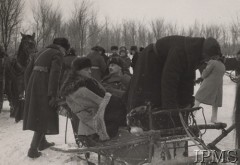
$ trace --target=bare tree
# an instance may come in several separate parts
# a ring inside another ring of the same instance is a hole
[[[122,41],[123,45],[128,46],[130,46],[129,33],[129,29],[128,22],[124,20],[123,22],[122,20]]]
[[[117,25],[113,26],[111,36],[112,36],[111,39],[111,44],[114,45],[121,45],[122,41],[121,43],[121,34],[122,30],[120,25],[118,23]]]
[[[88,26],[87,41],[88,39],[88,46],[92,47],[93,46],[99,45],[101,41],[101,33],[104,29],[105,25],[100,25],[97,19],[97,13],[94,11],[92,11],[90,19],[90,22]]]
[[[156,40],[153,34],[149,31],[147,34],[147,40],[148,44],[155,42]]]
[[[139,23],[138,26],[138,45],[144,47],[147,45],[147,33],[148,31],[145,25],[141,23]]]
[[[222,49],[221,49],[223,54],[227,56],[232,55],[233,53],[233,51],[231,49],[231,40],[228,28],[224,26],[221,26],[221,29],[222,33],[220,41],[219,40]]]
[[[205,26],[204,32],[203,36],[204,34],[204,37],[209,38],[207,37],[212,37],[218,40],[220,38],[221,34],[221,30],[220,26],[216,25],[207,25],[209,26]]]
[[[21,0],[0,0],[0,30],[2,43],[6,52],[8,51],[8,48],[13,35],[15,30],[16,30],[18,25],[20,24],[22,20],[22,16],[23,12],[24,2]]]
[[[175,24],[169,23],[166,25],[166,36],[172,35],[176,35],[180,32],[178,32],[178,27],[176,23]]]
[[[69,31],[68,29],[69,38],[71,39],[75,46],[78,51],[79,49],[80,55],[86,54],[85,53],[88,47],[88,43],[89,35],[93,35],[92,31],[92,29],[90,34],[89,32],[89,24],[90,26],[92,20],[96,26],[96,21],[93,20],[96,16],[97,15],[93,16],[93,10],[91,9],[92,3],[89,2],[91,1],[85,0],[84,0],[79,3],[76,0],[75,6],[75,10],[73,11],[73,15],[68,24],[69,26],[68,25]],[[98,31],[97,31],[98,33],[100,32]]]
[[[155,40],[157,40],[165,36],[166,35],[166,31],[165,20],[162,18],[158,19],[154,20],[156,21],[151,21],[151,24],[152,32],[155,38]]]
[[[101,34],[100,35],[100,40],[99,44],[106,49],[107,52],[109,52],[110,42],[110,37],[111,39],[110,35],[111,31],[110,33],[110,27],[109,18],[107,17],[105,17],[105,21],[103,29]]]
[[[234,52],[238,51],[240,47],[239,43],[240,31],[240,20],[238,16],[237,16],[235,20],[234,20],[230,26],[231,37],[232,41],[230,42],[232,42],[232,46],[233,52]]]
[[[59,34],[61,30],[61,24],[62,16],[61,12],[57,6],[55,9],[54,9],[52,4],[49,1],[45,0],[40,0],[36,1],[39,2],[34,6],[33,4],[32,9],[35,23],[34,30],[35,32],[36,30],[36,41],[39,46],[40,42],[42,46],[40,47],[44,47],[51,42],[53,38],[58,36],[61,34]]]
[[[136,45],[137,43],[136,39],[137,41],[137,29],[136,22],[132,20],[133,21],[129,21],[128,23],[129,29],[130,45],[128,46],[132,45]]]

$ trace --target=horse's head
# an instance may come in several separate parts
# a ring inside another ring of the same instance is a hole
[[[27,66],[29,60],[30,54],[35,53],[37,50],[37,48],[35,40],[35,33],[34,33],[31,35],[29,35],[21,33],[22,38],[21,41],[19,48],[17,57],[17,61],[23,66]]]

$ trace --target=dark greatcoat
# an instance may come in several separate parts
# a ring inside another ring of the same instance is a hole
[[[123,72],[126,73],[130,75],[130,69],[129,71],[131,64],[131,60],[127,55],[125,56],[120,56],[120,57],[123,61]]]
[[[102,78],[106,71],[107,67],[107,66],[104,59],[98,52],[95,51],[90,53],[86,56],[91,60],[92,66],[91,70],[92,74],[91,72],[92,77],[96,79],[97,81],[101,81]]]
[[[67,55],[63,57],[63,63],[61,73],[60,81],[60,85],[64,84],[63,83],[66,79],[70,71],[72,62],[76,57],[77,59],[77,56],[73,55]]]
[[[111,94],[120,98],[122,98],[127,89],[131,78],[128,74],[124,74],[121,76],[113,74],[108,74],[110,75],[105,76],[101,82],[104,87],[105,88],[107,92],[111,93]]]
[[[137,61],[139,55],[137,51],[133,56],[131,64],[131,66],[133,69],[133,71],[136,65]]]
[[[194,91],[195,69],[198,65],[202,59],[202,49],[204,38],[195,38],[179,36],[169,36],[160,39],[156,42],[155,46],[156,46],[154,50],[154,44],[151,44],[144,49],[138,59],[134,73],[130,83],[127,102],[128,112],[132,109],[140,105],[144,105],[145,101],[151,101],[154,107],[158,107],[167,109],[170,108],[182,108],[194,103],[194,96],[193,98]],[[163,121],[162,123],[167,122]]]
[[[23,130],[30,130],[46,134],[59,134],[59,121],[58,114],[56,108],[52,108],[49,104],[50,97],[56,97],[57,95],[61,68],[63,61],[63,52],[61,52],[60,47],[57,45],[52,44],[46,48],[35,54],[31,60],[25,72],[25,76],[26,94],[26,100],[24,110],[23,126]],[[40,66],[48,68],[48,72],[33,70],[34,66]]]

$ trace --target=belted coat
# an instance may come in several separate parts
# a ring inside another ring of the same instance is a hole
[[[64,53],[61,50],[60,46],[53,44],[45,48],[34,55],[29,64],[25,72],[25,74],[26,98],[24,110],[23,126],[23,130],[30,130],[46,134],[59,134],[59,121],[58,114],[56,108],[50,107],[49,102],[51,97],[56,97],[59,89],[59,82]],[[44,67],[45,69],[40,70]],[[38,69],[34,68],[38,67]]]

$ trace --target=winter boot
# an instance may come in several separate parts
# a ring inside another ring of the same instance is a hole
[[[44,150],[50,147],[55,145],[55,143],[51,142],[52,143],[48,142],[47,141],[45,135],[43,136],[38,148],[40,151]]]
[[[31,144],[30,149],[28,151],[28,157],[33,158],[37,158],[41,156],[43,154],[37,150],[39,149],[37,149],[43,136],[43,134],[36,132],[34,132],[34,133]]]

